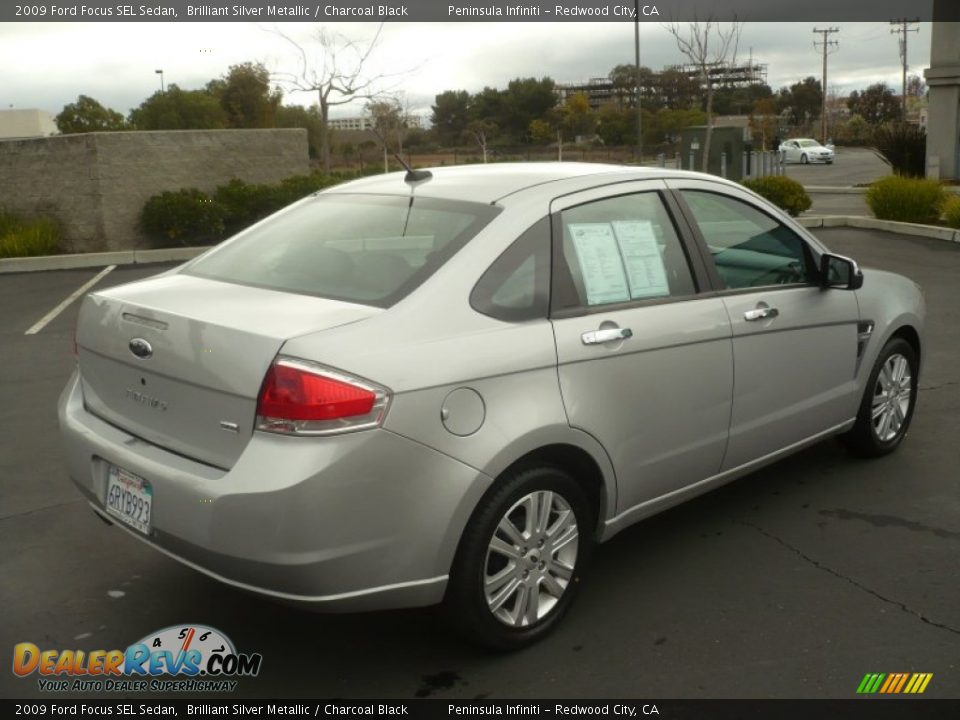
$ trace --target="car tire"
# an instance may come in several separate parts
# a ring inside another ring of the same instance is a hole
[[[878,457],[888,454],[897,448],[907,433],[916,406],[918,379],[918,360],[914,349],[904,338],[893,338],[882,349],[868,379],[855,424],[850,431],[841,436],[841,440],[854,455],[861,457]]]
[[[805,165],[809,163],[809,159],[807,155],[802,153],[801,157],[801,161],[800,159],[801,164]]]
[[[450,576],[444,603],[447,619],[459,633],[474,643],[494,650],[514,650],[537,642],[556,627],[572,603],[593,549],[596,511],[583,487],[564,471],[550,466],[533,466],[512,472],[490,489],[478,505],[462,537]]]

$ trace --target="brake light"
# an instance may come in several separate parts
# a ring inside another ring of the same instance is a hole
[[[257,411],[257,429],[287,434],[323,435],[375,427],[381,424],[389,401],[389,391],[385,388],[309,361],[286,357],[278,357],[268,370],[259,395]]]

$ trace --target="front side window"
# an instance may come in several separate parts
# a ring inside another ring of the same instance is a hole
[[[645,192],[599,200],[564,210],[561,214],[562,250],[558,271],[569,282],[557,284],[569,288],[568,297],[559,297],[555,309],[597,306],[690,295],[697,291],[687,258],[673,224],[657,192]]]
[[[316,196],[240,234],[237,238],[187,266],[182,272],[217,280],[384,307],[388,307],[415,289],[498,214],[499,209],[486,204],[397,196],[330,194]]]
[[[726,288],[733,289],[816,282],[817,275],[811,254],[805,241],[791,230],[746,202],[727,196],[705,191],[683,190],[682,194],[691,211],[710,252],[719,275]]]

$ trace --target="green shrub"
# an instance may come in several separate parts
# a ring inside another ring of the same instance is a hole
[[[58,254],[61,250],[61,233],[59,225],[55,220],[44,217],[28,219],[0,208],[0,258],[25,257]]]
[[[939,218],[946,192],[937,181],[896,176],[890,176],[873,183],[866,192],[865,199],[875,217],[881,219],[924,224],[936,223]]]
[[[250,185],[239,179],[233,179],[228,184],[217,187],[213,200],[224,210],[227,234],[238,231],[269,215],[284,205],[279,191],[276,186],[261,184]]]
[[[943,203],[942,212],[945,223],[951,228],[960,229],[960,196],[956,195],[950,195]]]
[[[354,174],[332,173],[327,174],[321,173],[314,173],[306,176],[293,176],[285,179],[280,183],[278,191],[282,203],[277,209],[292,203],[320,190],[327,188],[353,178]]]
[[[212,197],[195,188],[163,193],[148,200],[142,212],[141,223],[145,231],[158,242],[168,244],[173,239],[185,245],[217,242],[223,237],[237,232],[292,203],[317,191],[356,177],[354,173],[316,173],[305,176],[292,176],[275,185],[261,184],[249,184],[236,178],[216,189]]]
[[[795,216],[811,207],[811,199],[801,184],[795,180],[784,176],[766,176],[764,177],[743,181],[743,185],[787,212],[791,216]]]
[[[141,223],[144,230],[159,243],[168,244],[172,239],[184,245],[203,244],[218,241],[224,234],[226,213],[222,206],[200,190],[192,188],[171,192],[165,192],[148,200],[141,214]]]
[[[890,164],[896,174],[908,177],[922,178],[925,174],[926,138],[926,132],[918,126],[901,122],[895,122],[883,126],[877,129],[874,134],[874,142],[878,151]]]

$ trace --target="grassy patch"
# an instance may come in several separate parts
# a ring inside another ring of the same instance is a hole
[[[59,253],[61,248],[61,233],[58,223],[53,219],[42,217],[29,219],[0,208],[0,258],[7,258],[51,255]]]

